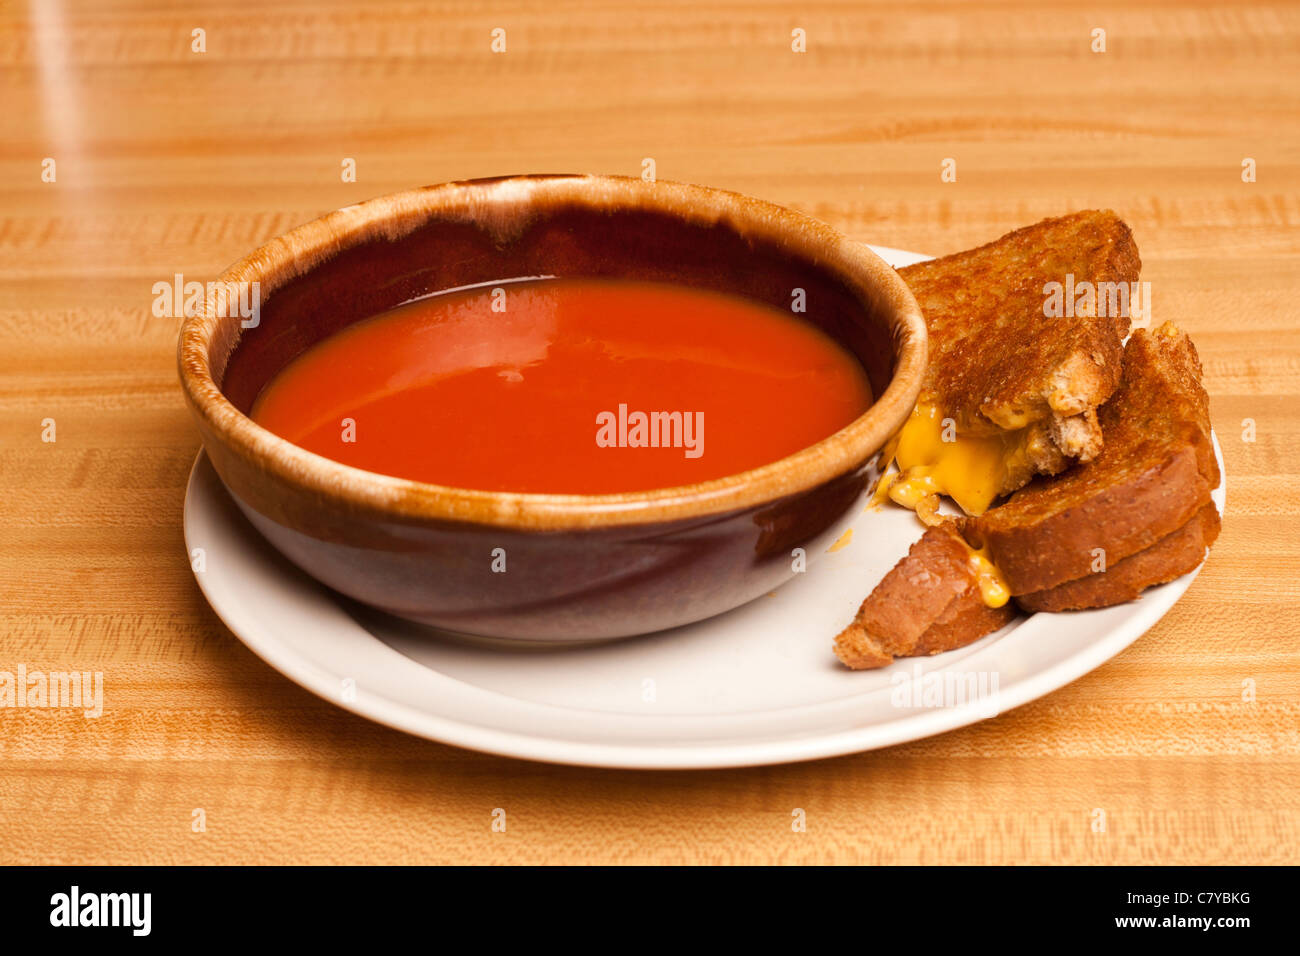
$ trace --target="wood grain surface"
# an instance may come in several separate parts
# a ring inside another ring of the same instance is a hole
[[[5,2],[0,18],[0,668],[103,670],[107,690],[103,717],[51,709],[0,708],[0,862],[431,862],[1292,863],[1300,861],[1300,11],[1295,4],[1164,2],[779,3],[696,0],[655,5],[580,2],[339,4],[314,0]],[[1176,319],[1200,347],[1228,473],[1224,532],[1201,576],[1167,618],[1118,658],[1061,691],[971,728],[887,750],[800,765],[702,773],[592,771],[499,759],[401,735],[319,701],[255,658],[207,608],[189,569],[180,527],[184,484],[199,444],[176,385],[175,320],[152,315],[152,285],[177,273],[203,281],[264,240],[340,205],[415,185],[516,172],[579,171],[637,174],[650,156],[660,177],[730,188],[802,209],[867,242],[936,253],[953,252],[1044,216],[1090,206],[1114,207],[1136,231],[1157,319]],[[490,832],[495,807],[509,812],[508,833]],[[807,810],[807,833],[791,832],[793,807]],[[506,29],[506,53],[490,51],[492,28]],[[791,51],[792,29],[807,31],[807,53]],[[940,182],[943,159],[956,160],[957,182]],[[356,160],[357,182],[341,181],[343,159]],[[1094,28],[1106,30],[1106,52],[1092,52]],[[206,52],[192,52],[192,30],[204,29]],[[42,441],[44,419],[55,419],[57,441]],[[204,809],[206,832],[191,830],[194,809]],[[1255,160],[1256,182],[1243,182],[1244,159]]]

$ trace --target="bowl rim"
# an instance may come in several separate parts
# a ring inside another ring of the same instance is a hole
[[[270,477],[335,506],[394,518],[468,523],[505,529],[554,531],[650,524],[730,513],[810,490],[849,472],[871,458],[907,420],[918,398],[927,362],[928,343],[925,323],[914,297],[897,272],[861,242],[850,240],[827,224],[789,208],[722,189],[668,181],[588,174],[530,174],[448,182],[386,195],[340,208],[268,241],[224,270],[207,289],[203,310],[182,319],[176,354],[183,391],[203,430]],[[854,295],[880,297],[895,349],[895,370],[884,392],[857,419],[818,442],[757,468],[689,485],[598,495],[491,491],[440,485],[369,472],[310,452],[260,426],[234,406],[216,385],[208,355],[218,331],[228,334],[230,353],[238,346],[239,315],[230,316],[218,291],[223,285],[258,282],[263,297],[357,243],[380,236],[394,241],[436,218],[471,222],[502,238],[527,228],[531,204],[538,202],[574,202],[599,211],[658,210],[697,224],[724,223],[739,233],[763,238],[841,280]]]

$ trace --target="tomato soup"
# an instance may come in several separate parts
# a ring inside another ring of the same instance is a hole
[[[626,280],[565,278],[516,281],[429,296],[354,324],[307,349],[266,384],[251,410],[255,422],[309,451],[369,471],[443,485],[495,491],[593,494],[627,492],[694,483],[762,466],[818,442],[862,415],[873,399],[859,360],[824,333],[791,314],[747,299],[676,285]]]

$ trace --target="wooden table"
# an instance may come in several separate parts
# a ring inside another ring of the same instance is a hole
[[[65,710],[0,709],[0,862],[909,862],[1208,863],[1300,861],[1300,101],[1300,11],[1293,4],[1041,3],[815,4],[674,2],[657,9],[537,1],[458,15],[452,5],[223,2],[183,10],[163,0],[86,5],[49,0],[0,6],[0,594],[0,668],[103,670],[107,708],[95,721]],[[1114,661],[1051,696],[971,728],[893,749],[801,765],[697,774],[596,771],[504,760],[411,738],[355,717],[301,690],[249,653],[206,606],[190,573],[181,530],[182,489],[199,444],[176,385],[173,318],[154,318],[152,285],[178,274],[204,280],[259,243],[326,210],[412,185],[524,171],[638,172],[650,156],[660,177],[726,187],[800,208],[865,241],[941,254],[1050,215],[1088,206],[1113,206],[1135,228],[1157,317],[1181,323],[1200,347],[1229,476],[1224,533],[1199,579],[1164,621]],[[508,834],[490,832],[494,807],[508,808]],[[808,833],[791,832],[791,808],[806,808]],[[943,159],[956,160],[957,182],[940,182]],[[791,51],[792,29],[806,30],[807,53]],[[491,52],[494,27],[506,28],[506,52]],[[1106,52],[1092,52],[1094,27],[1106,30]],[[341,181],[344,159],[356,160],[356,182]],[[1257,182],[1243,182],[1244,159],[1255,160]],[[55,182],[42,181],[44,158],[55,159]]]

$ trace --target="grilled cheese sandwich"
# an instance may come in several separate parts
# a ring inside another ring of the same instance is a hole
[[[1092,283],[1136,280],[1140,263],[1130,230],[1113,212],[1088,211],[1037,223],[974,250],[909,266],[899,271],[921,306],[930,333],[931,359],[921,400],[899,435],[895,459],[901,474],[888,489],[892,500],[923,513],[936,510],[931,495],[949,495],[968,515],[981,515],[999,498],[1025,485],[1037,474],[1056,474],[1099,453],[1102,440],[1095,412],[1118,386],[1123,337],[1129,328],[1129,315],[1082,314],[1050,318],[1044,311],[1044,288],[1067,277]]]
[[[853,621],[835,640],[835,652],[846,666],[856,669],[886,666],[898,657],[937,653],[966,645],[1006,624],[1014,604],[1026,610],[1053,612],[1114,605],[1137,598],[1143,590],[1194,570],[1219,533],[1220,519],[1210,492],[1222,480],[1214,451],[1200,362],[1192,342],[1170,323],[1152,332],[1138,330],[1126,347],[1122,387],[1100,413],[1106,444],[1100,456],[1052,478],[1039,478],[978,518],[947,517],[928,529],[864,601]],[[891,488],[908,488],[907,479],[899,478]],[[1110,562],[1099,569],[1095,563],[1099,553]]]

